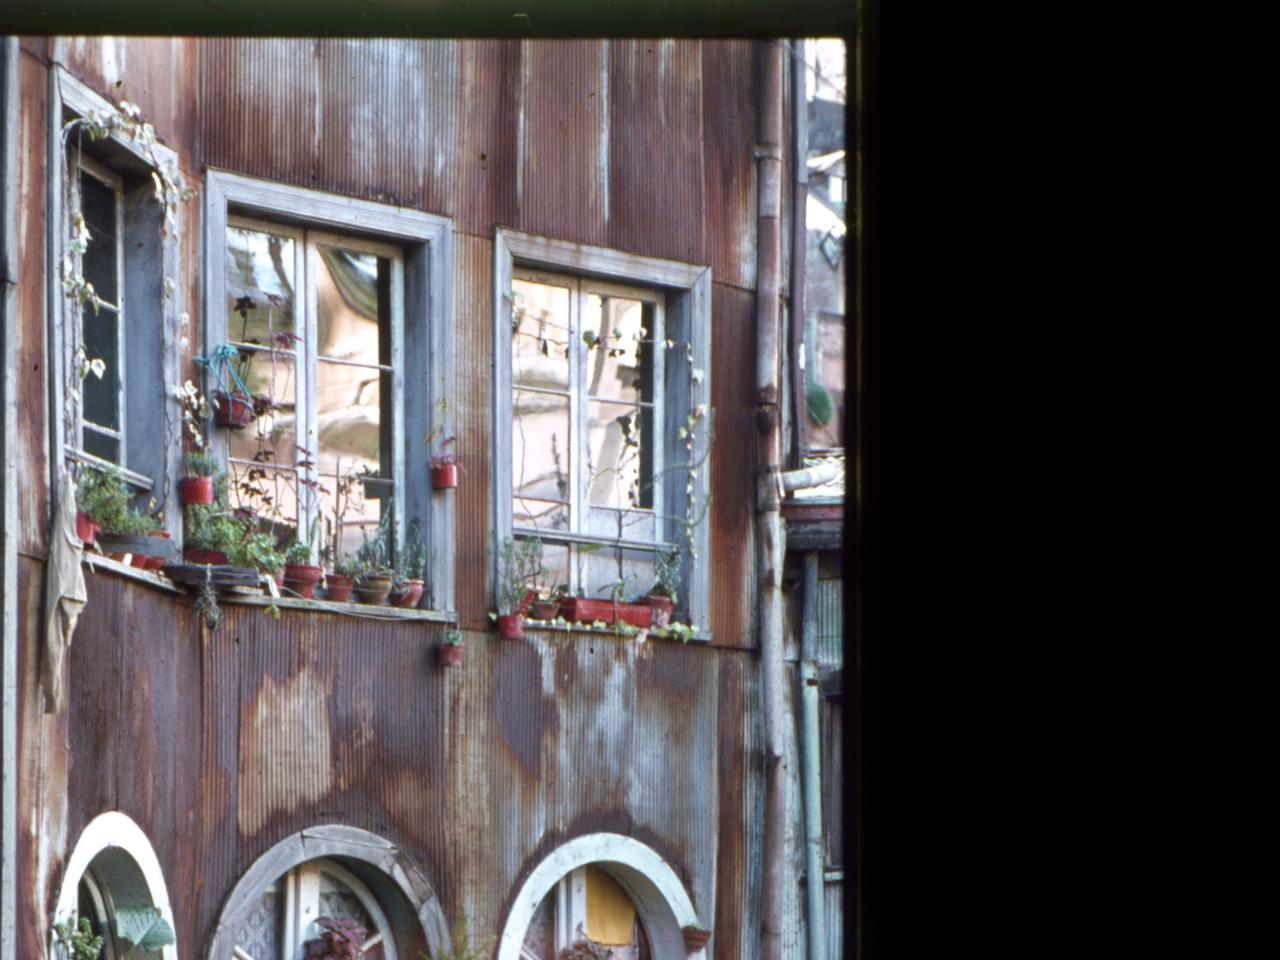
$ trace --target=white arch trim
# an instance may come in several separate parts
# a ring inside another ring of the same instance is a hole
[[[404,894],[422,926],[430,955],[435,956],[452,949],[447,921],[433,886],[396,846],[369,831],[344,825],[324,825],[306,829],[279,842],[256,859],[232,890],[223,906],[207,955],[210,960],[224,960],[231,955],[233,938],[243,918],[271,882],[299,864],[321,858],[344,857],[365,862],[377,867]]]
[[[55,912],[55,922],[62,923],[76,912],[78,885],[89,865],[98,854],[110,848],[118,848],[128,854],[142,874],[152,903],[176,932],[176,926],[160,864],[146,835],[132,819],[119,811],[111,811],[98,816],[87,825],[80,836],[65,869]],[[162,960],[178,960],[178,947],[176,943],[161,949]],[[55,938],[50,928],[49,957],[59,956],[54,951]]]
[[[699,921],[691,900],[674,870],[655,850],[632,838],[612,833],[597,833],[576,838],[557,848],[536,867],[522,886],[512,905],[500,939],[497,960],[520,960],[520,950],[529,925],[538,906],[559,880],[573,870],[590,864],[606,870],[622,885],[635,904],[645,926],[655,960],[705,960],[706,948],[686,955],[681,928]]]

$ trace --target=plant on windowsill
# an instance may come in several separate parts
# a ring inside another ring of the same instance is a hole
[[[92,465],[83,465],[75,488],[78,508],[77,531],[85,545],[93,543],[96,535],[106,525],[115,525],[127,514],[128,490],[118,470],[113,467],[105,470]]]
[[[218,461],[214,454],[206,449],[193,449],[186,454],[185,463],[187,474],[180,482],[181,501],[184,506],[207,505],[214,503],[214,475],[217,469]]]
[[[91,921],[86,916],[78,919],[74,915],[62,924],[54,924],[54,932],[59,943],[65,951],[66,960],[99,960],[104,944],[104,937],[94,936]]]
[[[319,917],[315,922],[322,931],[320,937],[305,941],[305,960],[360,960],[364,955],[362,945],[368,935],[366,929],[353,918],[341,918]]]
[[[184,558],[187,563],[223,565],[230,563],[226,552],[240,539],[243,532],[243,524],[234,518],[227,503],[228,475],[222,472],[213,478],[214,494],[213,502],[208,505],[192,505],[184,508]]]
[[[654,627],[665,627],[670,623],[671,615],[678,598],[680,563],[680,552],[674,549],[660,554],[655,563],[655,576],[656,582],[646,595],[640,600],[653,610],[652,622]]]
[[[276,540],[271,534],[256,530],[250,530],[227,551],[230,565],[251,569],[272,578],[282,571],[285,557],[278,548]]]
[[[310,541],[314,541],[318,517],[313,521],[311,530],[306,542],[296,540],[288,547],[285,557],[283,586],[303,599],[312,599],[315,586],[323,577],[325,571],[321,565],[311,563],[314,548]]]
[[[542,549],[540,540],[535,538],[518,540],[508,537],[497,546],[499,566],[498,611],[490,616],[496,621],[500,639],[509,640],[521,639],[523,635],[523,616],[529,604],[537,595],[536,584],[543,571],[541,563]]]
[[[461,633],[452,629],[445,632],[440,643],[436,647],[438,662],[443,667],[459,667],[463,661],[464,649]]]
[[[426,561],[426,550],[420,536],[417,521],[411,524],[404,552],[403,561],[397,566],[390,598],[393,606],[412,609],[417,608],[424,592],[425,584],[424,576]]]
[[[360,569],[355,581],[354,591],[362,604],[381,605],[385,603],[392,588],[395,572],[388,561],[391,511],[389,507],[383,514],[377,532],[373,538],[369,539],[366,531],[362,531],[362,545],[357,553]]]
[[[561,601],[560,615],[570,622],[599,623],[603,625],[628,625],[639,628],[648,628],[652,622],[652,609],[644,604],[623,602],[622,598],[635,576],[627,574],[608,584],[609,599],[571,597]]]

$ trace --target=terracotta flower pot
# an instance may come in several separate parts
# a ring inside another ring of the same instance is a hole
[[[425,585],[423,579],[407,579],[400,592],[391,594],[391,605],[402,608],[416,609],[422,597]]]
[[[76,520],[76,534],[81,541],[86,545],[90,545],[94,543],[98,526],[87,514],[82,511],[77,511]]]
[[[325,578],[326,590],[326,599],[336,602],[349,602],[354,583],[350,577],[335,573],[328,573]]]
[[[692,953],[705,947],[711,935],[711,931],[691,926],[685,926],[681,931],[687,953]]]
[[[499,638],[503,640],[518,640],[523,638],[523,617],[519,614],[497,616],[497,622]]]
[[[224,565],[228,563],[228,558],[226,553],[222,551],[207,550],[194,548],[188,548],[183,551],[186,563],[199,564]]]
[[[354,586],[354,590],[360,602],[369,605],[383,605],[386,601],[392,587],[392,578],[388,576],[367,576],[361,578]]]
[[[560,614],[566,621],[590,623],[600,621],[609,624],[624,622],[636,627],[644,628],[652,625],[652,610],[644,604],[616,603],[611,600],[584,598],[569,598],[561,601]]]
[[[652,614],[652,625],[656,627],[665,627],[669,625],[674,605],[670,597],[655,595],[647,595],[641,598],[642,602],[651,608]]]
[[[212,477],[202,476],[189,476],[181,479],[180,484],[181,501],[183,505],[210,504],[214,503],[214,482]]]
[[[246,394],[240,393],[228,394],[220,390],[215,396],[217,403],[215,421],[218,426],[234,429],[242,429],[252,421],[254,416],[254,398]]]
[[[322,578],[324,574],[323,568],[318,565],[285,563],[283,570],[283,586],[304,599],[312,599],[315,586]]]
[[[464,647],[462,643],[456,644],[440,643],[436,647],[438,662],[443,667],[459,667],[463,663]]]
[[[531,620],[553,620],[557,617],[559,609],[559,603],[555,600],[537,600],[530,605],[528,614]]]
[[[437,489],[449,489],[458,487],[458,468],[455,463],[439,464],[431,468],[432,488]]]

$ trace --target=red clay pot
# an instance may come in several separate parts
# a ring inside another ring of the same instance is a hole
[[[215,414],[215,421],[218,426],[234,429],[241,429],[248,425],[253,420],[254,412],[254,401],[252,397],[238,392],[230,395],[220,390],[215,396],[217,407]]]
[[[523,638],[523,617],[519,614],[497,616],[497,622],[499,638],[503,640],[518,640]]]
[[[182,505],[210,504],[214,503],[214,483],[212,477],[200,476],[182,478],[180,482],[180,492]]]
[[[328,573],[325,578],[326,590],[326,599],[336,602],[349,602],[353,586],[353,580],[349,577],[334,573]]]
[[[228,563],[228,558],[226,552],[192,548],[188,548],[183,551],[186,563],[199,564],[224,565]]]
[[[283,586],[304,599],[312,599],[315,586],[324,576],[323,566],[308,564],[297,564],[285,563],[283,570]]]
[[[665,627],[669,625],[674,604],[670,597],[656,595],[647,595],[641,598],[642,602],[652,609],[652,625],[656,627]]]
[[[537,620],[554,620],[558,614],[559,608],[559,603],[555,600],[536,600],[530,606],[528,613],[530,619]]]
[[[130,554],[129,566],[140,569],[148,569],[148,562],[153,558],[139,554]]]
[[[692,953],[704,948],[711,935],[711,931],[697,928],[692,926],[686,926],[681,931],[687,953]]]
[[[76,520],[76,536],[86,545],[90,545],[94,543],[99,527],[88,515],[82,511],[77,511]]]
[[[391,594],[391,605],[402,608],[416,609],[422,597],[425,585],[422,579],[408,579],[400,592]]]
[[[456,464],[450,463],[431,467],[432,488],[437,489],[449,489],[458,487],[458,469]]]
[[[462,664],[464,652],[464,644],[454,644],[440,643],[436,647],[438,662],[443,667],[458,667]]]
[[[637,627],[648,627],[652,625],[653,615],[650,608],[644,604],[616,603],[611,600],[580,598],[568,598],[560,602],[560,615],[567,621],[588,623],[599,621],[609,624],[621,621]]]

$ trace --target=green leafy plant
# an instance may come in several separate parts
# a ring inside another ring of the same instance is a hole
[[[462,636],[460,632],[456,630],[449,630],[444,633],[441,642],[448,645],[454,646],[462,644]]]
[[[110,532],[124,521],[128,511],[129,493],[120,471],[113,467],[105,469],[87,464],[81,471],[77,484],[76,496],[78,508],[87,515],[105,531]]]
[[[55,924],[53,928],[58,942],[65,948],[67,960],[99,960],[104,944],[104,937],[94,936],[91,921],[83,916],[77,921],[74,915],[62,924]]]
[[[380,578],[394,576],[394,571],[390,563],[390,526],[391,512],[388,508],[383,514],[374,537],[370,539],[366,531],[362,529],[362,545],[356,554],[360,565],[360,578]]]
[[[162,529],[162,523],[154,516],[148,513],[129,509],[122,518],[114,519],[111,523],[101,522],[102,532],[108,534],[135,536],[144,536]]]
[[[309,544],[304,543],[294,542],[288,548],[285,555],[285,564],[302,565],[310,563],[311,555],[311,548]]]
[[[415,520],[410,527],[400,568],[405,577],[412,579],[423,579],[426,563],[426,549],[420,535],[418,524]]]
[[[507,537],[497,545],[499,566],[498,613],[504,616],[517,613],[528,591],[536,588],[537,581],[545,572],[542,566],[542,543],[537,538],[525,539],[515,539]]]
[[[195,477],[212,477],[216,473],[219,463],[215,455],[207,449],[194,449],[186,454],[185,463],[188,475]]]
[[[678,601],[678,589],[680,582],[680,562],[681,556],[678,549],[673,549],[659,554],[655,562],[655,572],[656,584],[649,590],[650,595],[667,597],[674,603]]]
[[[221,623],[221,613],[218,601],[218,594],[211,582],[206,581],[199,584],[196,595],[195,608],[211,631],[216,631]]]
[[[212,505],[190,505],[185,508],[184,525],[184,546],[193,549],[228,552],[241,536],[243,529],[242,524],[232,518],[226,508],[216,503]]]
[[[237,566],[248,567],[273,576],[281,570],[285,559],[277,546],[275,538],[266,532],[256,531],[249,534],[231,546],[227,552],[230,563]]]

